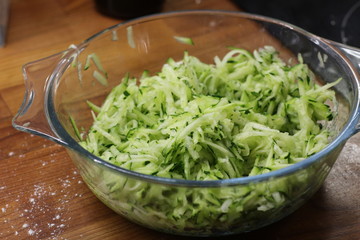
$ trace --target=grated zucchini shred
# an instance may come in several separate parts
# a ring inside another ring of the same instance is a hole
[[[90,152],[111,163],[140,173],[169,178],[196,180],[216,180],[243,177],[261,174],[286,167],[303,160],[324,148],[329,142],[330,131],[322,126],[322,121],[331,121],[335,114],[328,103],[336,103],[335,92],[329,89],[341,80],[322,86],[316,83],[315,76],[300,57],[298,65],[290,66],[283,61],[273,47],[266,46],[251,53],[243,49],[231,48],[223,58],[215,57],[213,64],[207,64],[185,52],[181,62],[170,59],[164,64],[160,72],[155,75],[143,74],[138,85],[137,79],[125,76],[121,83],[112,90],[100,108],[90,103],[90,106],[97,114],[93,125],[81,145]],[[227,211],[230,202],[224,202],[220,209]],[[100,76],[101,83],[106,78]]]

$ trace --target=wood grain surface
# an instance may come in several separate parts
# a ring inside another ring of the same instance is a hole
[[[24,92],[23,78],[21,68],[23,64],[58,52],[65,49],[72,43],[78,43],[95,33],[120,21],[96,13],[93,0],[11,0],[10,15],[5,48],[0,48],[0,239],[155,239],[192,239],[187,237],[174,236],[147,229],[130,222],[113,212],[99,201],[85,185],[63,147],[42,138],[14,130],[10,122],[21,104]],[[312,199],[292,215],[274,224],[254,232],[233,236],[223,237],[218,239],[315,240],[319,239],[334,240],[360,240],[360,136],[356,135],[348,141],[341,155],[323,186]],[[215,9],[240,10],[230,1],[207,0],[166,0],[163,11],[186,9]]]

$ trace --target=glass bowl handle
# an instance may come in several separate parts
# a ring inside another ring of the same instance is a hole
[[[51,125],[48,120],[46,109],[44,106],[47,92],[47,87],[50,76],[62,57],[63,57],[65,52],[61,52],[51,56],[32,62],[25,64],[22,69],[25,82],[25,93],[23,102],[12,122],[14,128],[18,130],[26,132],[46,138],[61,144],[65,145],[67,144],[57,136],[53,130]]]
[[[346,56],[352,63],[358,71],[359,75],[360,73],[360,49],[358,48],[352,47],[339,43],[335,42],[331,42],[331,44],[338,48],[341,52],[343,52]]]

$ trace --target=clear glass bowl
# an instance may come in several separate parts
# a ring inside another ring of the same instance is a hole
[[[236,12],[212,11],[188,11],[148,16],[113,26],[70,48],[63,52],[38,61],[26,64],[24,70],[26,89],[24,102],[13,122],[14,127],[20,130],[45,137],[65,146],[84,180],[97,197],[116,212],[135,222],[150,228],[174,234],[197,236],[211,236],[232,234],[255,230],[285,217],[297,209],[318,190],[331,169],[347,139],[359,131],[359,77],[356,68],[360,68],[360,52],[356,49],[322,39],[294,26],[269,18]],[[286,168],[261,175],[226,180],[210,181],[194,181],[171,179],[141,174],[115,166],[89,153],[79,145],[72,124],[72,120],[86,132],[93,122],[87,99],[100,106],[111,89],[116,86],[127,72],[138,78],[145,69],[153,73],[157,72],[169,57],[180,60],[185,50],[207,63],[211,63],[215,55],[221,57],[228,51],[227,46],[241,47],[251,51],[270,44],[278,49],[281,57],[286,61],[301,54],[304,60],[322,81],[331,82],[342,76],[343,81],[335,87],[339,102],[337,117],[330,126],[335,133],[331,142],[325,149],[303,161]],[[102,84],[91,75],[96,68],[93,63],[88,70],[84,71],[87,55],[96,53],[108,75],[107,84]],[[175,40],[174,36],[188,37],[194,41],[194,45],[185,44]]]

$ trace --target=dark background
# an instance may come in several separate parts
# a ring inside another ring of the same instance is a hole
[[[293,24],[319,36],[326,38],[352,46],[356,47],[360,47],[360,0],[233,0],[240,8],[247,12],[258,14],[282,20]]]

